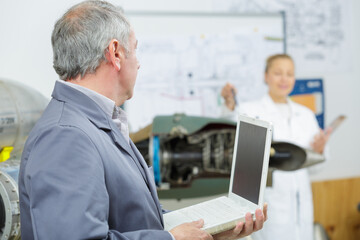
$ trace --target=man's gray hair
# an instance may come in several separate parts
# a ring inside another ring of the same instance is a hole
[[[53,57],[53,66],[62,81],[76,78],[80,73],[82,78],[86,74],[95,72],[98,66],[104,61],[106,61],[105,55],[107,47],[112,39],[117,39],[126,52],[129,53],[129,37],[131,29],[129,22],[122,13],[122,9],[104,1],[86,1],[76,5],[71,8],[56,22],[52,35]]]

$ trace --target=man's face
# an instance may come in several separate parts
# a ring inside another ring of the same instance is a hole
[[[129,51],[126,55],[124,59],[124,62],[121,64],[124,87],[126,90],[127,95],[129,100],[133,95],[133,91],[136,80],[138,70],[140,67],[140,65],[138,61],[136,56],[137,42],[134,31],[132,29],[129,38]]]

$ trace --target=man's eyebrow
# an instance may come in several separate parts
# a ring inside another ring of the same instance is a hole
[[[135,48],[137,48],[138,42],[138,40],[136,38]]]

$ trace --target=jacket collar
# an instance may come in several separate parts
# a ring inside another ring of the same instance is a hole
[[[148,167],[140,152],[139,152],[134,143],[130,139],[130,145],[133,150],[135,154],[138,158],[140,163],[145,170],[146,179],[151,179],[151,182],[154,178],[154,176],[149,173]],[[159,214],[159,216],[161,220],[161,224],[164,225],[163,222],[162,209],[158,200],[157,201],[158,197],[157,192],[155,186],[155,184],[150,184],[147,182],[151,194],[153,198]]]
[[[72,105],[77,109],[83,113],[94,125],[100,129],[106,130],[110,131],[110,134],[114,142],[124,150],[134,159],[136,159],[135,155],[131,149],[129,144],[113,121],[107,115],[99,105],[85,94],[84,93],[69,86],[60,82],[56,82],[52,95],[53,98],[66,103]]]
[[[99,105],[86,95],[78,90],[75,89],[65,84],[56,81],[52,96],[53,98],[58,100],[74,106],[82,112],[83,112],[85,116],[99,128],[104,129],[111,130],[110,120],[107,116],[105,112],[101,109]]]

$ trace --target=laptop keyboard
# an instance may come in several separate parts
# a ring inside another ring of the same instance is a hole
[[[189,220],[194,221],[201,219],[200,218],[204,219],[204,228],[215,224],[219,222],[226,221],[237,218],[240,216],[244,216],[249,209],[235,202],[229,198],[225,197],[221,197],[216,199],[204,202],[188,207],[181,209],[181,213],[185,215]]]

